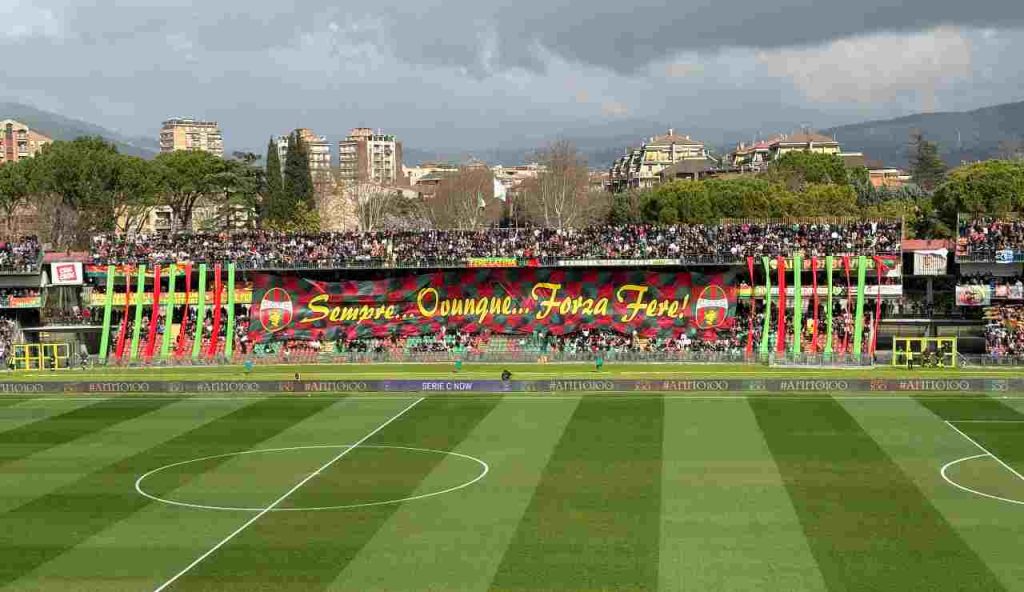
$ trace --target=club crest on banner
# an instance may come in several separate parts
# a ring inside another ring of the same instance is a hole
[[[728,317],[729,302],[726,292],[720,285],[709,285],[704,288],[696,302],[695,317],[698,327],[702,329],[713,329],[721,327]]]
[[[271,333],[278,331],[288,326],[293,318],[293,304],[290,296],[283,288],[275,287],[268,290],[264,295],[260,303],[259,318],[264,329]]]

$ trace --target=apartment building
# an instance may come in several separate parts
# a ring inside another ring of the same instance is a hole
[[[755,141],[749,144],[745,143],[739,143],[734,150],[730,159],[732,166],[744,171],[756,172],[765,170],[770,162],[776,160],[785,154],[790,152],[801,151],[822,154],[843,155],[840,144],[836,139],[819,133],[804,130],[790,134],[781,134],[768,139]]]
[[[293,131],[299,135],[306,147],[309,166],[314,183],[318,185],[329,184],[331,179],[332,156],[330,143],[326,137],[317,135],[309,128],[300,128]],[[283,172],[292,133],[275,139],[282,171]]]
[[[525,165],[507,166],[498,165],[491,168],[494,178],[499,182],[509,191],[513,191],[517,189],[524,183],[529,180],[538,178],[546,169],[543,165],[536,163],[530,163]]]
[[[642,189],[652,187],[661,181],[660,174],[665,168],[685,160],[693,160],[704,161],[708,160],[708,154],[704,143],[687,135],[676,134],[674,129],[670,128],[667,134],[651,137],[638,148],[627,149],[625,154],[613,163],[609,171],[609,184],[614,192],[632,188]]]
[[[367,182],[385,185],[404,184],[404,173],[402,163],[402,144],[392,135],[366,128],[354,128],[347,138],[339,142],[339,180],[345,183],[358,183]]]
[[[52,143],[52,139],[40,133],[30,129],[27,125],[11,119],[0,120],[0,163],[13,162],[34,156],[46,145]]]
[[[198,150],[208,152],[222,158],[224,151],[222,134],[217,122],[211,121],[201,121],[189,118],[174,118],[163,122],[160,134],[160,151],[164,153],[185,150]]]

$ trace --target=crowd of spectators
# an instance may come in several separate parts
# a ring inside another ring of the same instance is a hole
[[[17,299],[24,298],[38,297],[41,291],[37,288],[5,288],[0,290],[0,308],[13,306]]]
[[[70,308],[49,308],[44,311],[44,319],[47,324],[52,325],[62,325],[66,326],[79,325],[91,325],[98,321],[96,317],[88,307],[81,307],[77,305]]]
[[[294,360],[297,356],[327,354],[422,354],[427,353],[470,354],[520,352],[542,355],[555,355],[648,353],[744,356],[750,343],[753,352],[759,352],[765,312],[762,302],[752,308],[744,301],[737,305],[735,322],[730,328],[713,331],[683,333],[673,337],[648,337],[605,330],[585,330],[559,335],[542,332],[526,335],[509,335],[442,330],[436,335],[407,337],[397,335],[338,340],[333,342],[291,340],[285,342],[258,344],[253,350],[258,356],[275,355],[284,360]],[[823,301],[819,305],[818,318],[819,326],[815,331],[813,311],[809,302],[804,312],[801,330],[802,351],[821,354],[826,346],[825,305]],[[834,307],[833,324],[833,354],[846,354],[853,349],[854,317],[851,311],[847,311],[845,301],[837,300]],[[865,311],[862,349],[869,354],[873,328],[873,311]],[[788,350],[793,346],[793,312],[788,309],[784,348]],[[778,337],[773,330],[777,325],[777,309],[772,307],[770,351],[775,351]]]
[[[987,324],[985,329],[986,349],[989,354],[995,357],[1011,357],[1024,358],[1024,306],[1020,305],[990,306],[986,311]]]
[[[41,258],[41,246],[36,236],[26,236],[13,240],[0,241],[0,272],[33,272],[38,271]]]
[[[1005,260],[1007,254],[1011,255],[1009,261],[1024,261],[1024,218],[1011,219],[988,217],[981,217],[970,219],[961,219],[958,231],[957,257],[979,261],[990,261]]]
[[[691,258],[694,262],[737,261],[750,256],[856,254],[892,253],[900,251],[901,222],[749,223],[708,225],[605,225],[579,229],[507,228],[456,230],[341,232],[307,234],[258,231],[215,234],[102,235],[94,237],[90,254],[94,264],[166,264],[183,261],[208,262],[234,262],[243,268],[347,267],[364,265],[423,266],[460,264],[471,258],[513,258],[549,261],[564,259],[666,259]]]
[[[14,320],[6,318],[0,318],[0,358],[5,369],[9,367],[8,363],[13,351],[13,347],[17,334],[17,326]]]

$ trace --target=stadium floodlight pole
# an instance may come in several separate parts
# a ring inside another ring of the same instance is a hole
[[[99,355],[99,359],[106,360],[108,355],[109,343],[114,287],[114,280],[116,273],[116,267],[113,265],[108,265],[106,280],[106,291],[104,305],[103,322]]]
[[[200,355],[205,312],[206,281],[207,267],[206,263],[201,263],[199,267],[198,279],[197,304],[196,323],[191,355],[192,359],[198,359]]]
[[[146,264],[140,264],[138,268],[134,322],[131,341],[129,359],[133,360],[137,359],[139,352],[138,348],[143,318],[143,313],[144,307],[143,296],[145,292]]]
[[[164,328],[161,344],[160,355],[160,359],[167,359],[170,353],[171,333],[173,325],[173,315],[175,303],[175,289],[176,277],[178,268],[176,264],[171,264],[168,271],[168,281],[167,302],[165,311]]]

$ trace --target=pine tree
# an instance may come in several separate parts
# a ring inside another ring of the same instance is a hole
[[[947,168],[945,163],[940,157],[937,143],[926,140],[920,131],[915,131],[911,133],[909,152],[909,160],[913,179],[916,184],[927,191],[933,191],[944,181]]]
[[[311,208],[315,208],[315,192],[308,157],[308,149],[300,135],[296,130],[290,137],[284,165],[283,182],[283,191],[289,206],[293,207],[300,202]]]
[[[291,208],[284,198],[280,160],[277,143],[272,137],[268,143],[266,162],[266,194],[263,201],[262,216],[269,221],[276,221],[287,219]]]

